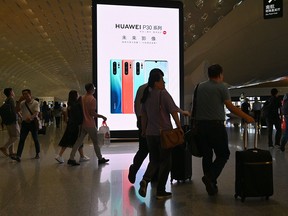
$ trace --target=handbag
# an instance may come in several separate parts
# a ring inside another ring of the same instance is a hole
[[[164,149],[168,149],[176,147],[174,146],[180,145],[184,143],[184,138],[183,134],[179,128],[174,128],[176,129],[165,130],[161,130],[161,147]]]
[[[197,85],[194,92],[193,101],[193,106],[191,118],[191,128],[185,134],[185,141],[188,145],[188,149],[190,150],[191,155],[195,156],[196,157],[201,157],[203,156],[199,143],[198,136],[198,132],[197,121],[195,120],[196,110],[196,105],[197,91],[199,84],[197,84]]]
[[[35,125],[36,130],[38,130],[42,129],[42,125],[41,120],[37,115],[33,120],[33,121]],[[25,101],[25,104],[27,108],[31,115],[33,115],[33,114],[29,107],[27,103]]]
[[[161,113],[160,116],[160,129],[161,147],[164,149],[170,149],[175,147],[184,143],[184,137],[182,132],[179,128],[163,130],[162,130],[161,126],[162,128]],[[159,104],[159,106],[160,114],[162,109],[161,104],[161,93],[160,91]]]

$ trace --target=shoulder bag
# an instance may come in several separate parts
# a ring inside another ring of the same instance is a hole
[[[188,148],[189,148],[191,154],[196,157],[201,157],[203,156],[200,149],[198,139],[198,132],[197,123],[195,119],[196,113],[196,104],[197,92],[199,84],[198,83],[194,91],[193,101],[193,105],[191,119],[191,129],[186,132],[185,135],[185,140],[188,144]]]
[[[162,117],[161,113],[162,109],[161,104],[161,91],[160,93],[159,103],[160,117],[160,131],[161,143],[161,147],[164,149],[170,149],[176,147],[174,146],[180,145],[184,143],[184,138],[183,134],[179,128],[164,130],[162,128]]]
[[[42,129],[42,124],[40,119],[37,115],[33,120],[35,125],[36,130],[38,130]],[[29,107],[27,103],[25,101],[25,106],[26,106],[31,115],[32,117],[33,115],[33,114]]]

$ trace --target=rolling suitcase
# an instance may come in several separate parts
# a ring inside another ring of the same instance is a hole
[[[246,197],[264,197],[267,199],[273,195],[273,176],[272,157],[270,152],[266,150],[262,150],[257,148],[258,136],[258,128],[255,127],[254,148],[250,149],[247,149],[247,136],[248,138],[247,124],[245,124],[244,129],[244,151],[236,151],[236,160],[235,193],[234,198],[240,197],[242,202],[244,202]]]
[[[192,174],[192,157],[187,144],[186,142],[181,145],[179,145],[172,149],[171,158],[172,156],[171,171],[171,179],[170,181],[172,184],[173,180],[177,180],[177,182],[181,181],[185,182],[188,178],[191,182]],[[183,127],[184,132],[186,131],[187,127]]]

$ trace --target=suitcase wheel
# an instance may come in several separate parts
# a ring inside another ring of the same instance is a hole
[[[241,202],[244,202],[246,197],[242,196],[244,197],[241,197]],[[236,200],[238,198],[238,194],[235,194],[234,197]]]

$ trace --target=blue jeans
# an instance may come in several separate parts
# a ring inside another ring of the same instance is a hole
[[[23,150],[25,142],[25,141],[29,132],[31,132],[32,137],[35,145],[36,153],[37,154],[41,153],[40,152],[40,145],[38,139],[38,129],[37,129],[35,124],[34,121],[28,122],[22,121],[21,126],[20,135],[19,146],[18,144],[17,155],[19,157],[21,157]]]
[[[226,129],[222,121],[211,121],[198,121],[199,139],[199,145],[203,153],[202,163],[202,167],[204,175],[208,177],[213,182],[217,185],[217,180],[230,156],[230,153],[228,145],[228,137]],[[213,162],[213,150],[216,156]]]
[[[288,115],[286,115],[285,114],[284,119],[286,125],[285,130],[282,136],[281,141],[281,146],[284,147],[285,147],[286,144],[288,139]]]
[[[146,170],[144,175],[143,178],[145,181],[150,182],[157,172],[159,169],[158,177],[157,192],[164,192],[165,190],[166,183],[168,178],[171,167],[171,149],[165,149],[161,148],[160,140],[160,136],[146,136],[147,142],[148,147],[150,156],[149,157],[149,163]]]

